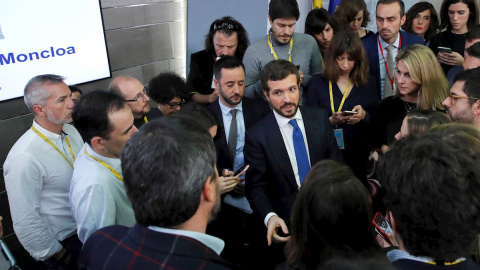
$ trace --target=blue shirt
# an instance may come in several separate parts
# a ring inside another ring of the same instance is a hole
[[[382,54],[382,50],[381,52],[380,47],[377,46],[379,57],[380,82],[381,88],[381,99],[385,99],[384,92],[385,80],[385,76],[387,76],[386,68],[386,64],[387,54],[388,52],[386,48],[389,44],[384,41],[379,34],[378,38],[383,49],[383,56]],[[394,48],[392,51],[393,57],[393,61],[394,67],[396,67],[396,63],[395,59],[398,53],[399,49],[400,33],[398,33],[398,36],[396,40],[393,44]],[[396,84],[394,84],[393,87],[393,94],[395,94],[396,88]],[[395,75],[395,68],[392,72],[394,77]]]

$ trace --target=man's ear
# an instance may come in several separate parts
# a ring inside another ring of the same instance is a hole
[[[212,181],[212,176],[208,177],[204,184],[202,191],[202,194],[206,202],[215,202],[216,198],[216,185],[217,185],[216,181]]]
[[[480,114],[480,100],[476,100],[472,105],[472,111],[474,112],[472,112],[475,117],[479,116]]]
[[[214,80],[215,90],[219,90],[219,82],[215,77]]]
[[[98,136],[93,136],[95,137],[92,137],[90,142],[92,147],[99,149],[102,149],[102,151],[105,147],[103,143],[103,139],[102,138]]]
[[[269,91],[267,91],[263,90],[264,96],[268,99],[266,100],[270,101],[269,95]]]
[[[43,107],[40,105],[34,105],[33,108],[34,113],[37,115],[44,116],[46,115],[44,111],[43,112]]]
[[[271,26],[273,23],[273,21],[272,21],[270,16],[268,14],[268,19],[270,23]]]
[[[402,19],[401,17],[401,26],[405,23],[406,19],[406,15],[403,15]]]

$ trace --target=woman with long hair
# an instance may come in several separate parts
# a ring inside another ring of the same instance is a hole
[[[394,135],[400,130],[403,120],[408,112],[417,108],[428,110],[444,110],[442,103],[447,96],[449,89],[447,80],[435,56],[429,48],[420,44],[415,44],[406,47],[399,52],[396,58],[395,81],[395,95],[385,98],[379,105],[377,110],[376,125],[377,129],[375,133],[378,137],[375,142],[376,146],[389,145],[395,141]]]
[[[352,173],[348,167],[329,160],[324,160],[312,167],[300,189],[292,211],[291,224],[291,237],[285,247],[288,269],[316,269],[328,260],[334,258],[368,258],[380,254],[380,249],[375,239],[372,223],[372,212],[369,192]]]
[[[368,134],[370,129],[372,116],[376,108],[378,101],[375,90],[375,83],[373,79],[369,79],[369,65],[360,39],[356,33],[347,30],[337,33],[332,40],[330,47],[327,49],[324,60],[324,69],[322,74],[315,75],[311,81],[307,92],[306,105],[321,107],[328,111],[331,123],[336,131],[336,136],[346,164],[350,166],[359,179],[366,183],[366,165],[368,154],[370,149],[371,135]]]
[[[436,11],[434,7],[431,3],[427,2],[418,2],[409,9],[406,14],[406,21],[401,28],[407,32],[421,36],[424,40],[425,44],[429,44],[430,39],[437,34],[439,23],[439,19]]]
[[[429,47],[437,57],[442,66],[444,72],[446,75],[451,67],[460,65],[464,62],[465,35],[472,27],[478,24],[479,20],[479,9],[477,0],[444,0],[441,7],[440,15],[441,21],[440,30],[446,29],[432,38]]]
[[[337,8],[334,13],[334,19],[338,24],[341,30],[349,30],[356,33],[361,38],[363,38],[374,34],[373,32],[366,29],[365,28],[370,20],[369,13],[366,4],[363,0],[341,0]]]

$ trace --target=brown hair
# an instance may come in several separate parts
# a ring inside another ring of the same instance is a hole
[[[416,34],[413,32],[412,25],[413,21],[417,14],[424,11],[429,10],[430,12],[430,16],[429,29],[425,32],[424,39],[428,41],[435,35],[437,34],[437,29],[439,25],[439,19],[436,11],[434,7],[431,3],[427,2],[418,2],[409,9],[406,14],[406,20],[402,28],[402,29],[409,33]]]
[[[330,45],[325,54],[323,75],[328,81],[337,82],[339,75],[339,70],[336,61],[337,57],[347,53],[349,57],[354,59],[355,63],[354,67],[350,73],[350,79],[354,85],[364,85],[368,82],[369,66],[362,42],[357,34],[350,31],[341,31],[333,37]]]
[[[339,27],[343,30],[349,29],[348,24],[355,19],[355,18],[360,11],[363,11],[363,21],[361,27],[366,27],[370,19],[369,13],[366,5],[363,0],[342,0],[335,11],[333,16]]]

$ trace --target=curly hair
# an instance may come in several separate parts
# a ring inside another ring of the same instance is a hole
[[[166,104],[172,100],[173,98],[178,97],[181,99],[187,99],[188,95],[187,87],[184,79],[177,74],[173,72],[164,72],[151,79],[148,85],[148,95],[151,99],[160,104]]]

